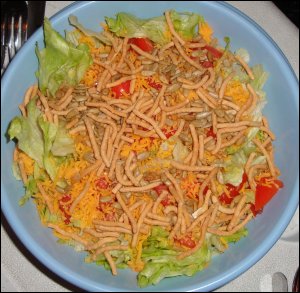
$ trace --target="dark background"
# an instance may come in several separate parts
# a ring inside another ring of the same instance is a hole
[[[299,1],[273,1],[273,3],[290,19],[299,29]]]

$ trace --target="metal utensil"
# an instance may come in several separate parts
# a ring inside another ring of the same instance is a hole
[[[288,292],[288,282],[286,276],[281,272],[277,272],[273,274],[272,279],[272,284],[273,292]]]
[[[17,52],[27,39],[27,15],[28,17],[27,9],[27,5],[25,1],[5,1],[2,6],[1,13],[1,76]]]

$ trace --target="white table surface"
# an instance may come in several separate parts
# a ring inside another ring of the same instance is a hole
[[[56,276],[41,264],[27,251],[13,234],[3,216],[1,218],[1,292],[59,292],[82,291]],[[271,292],[272,288],[271,284],[273,274],[277,272],[281,272],[287,276],[290,292],[293,277],[299,265],[299,208],[290,224],[281,238],[265,256],[249,270],[228,284],[216,290],[216,292]],[[274,39],[286,56],[291,64],[298,78],[299,78],[299,31],[271,1],[226,1],[243,12],[255,21]],[[49,17],[74,1],[47,1],[46,8],[46,16]]]

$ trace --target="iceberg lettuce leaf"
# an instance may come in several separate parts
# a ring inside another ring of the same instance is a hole
[[[44,120],[40,111],[36,105],[36,97],[27,104],[27,117],[19,116],[14,118],[10,124],[8,131],[10,139],[18,139],[18,148],[25,153],[35,161],[34,170],[34,179],[45,179],[45,174],[44,169],[48,173],[51,179],[54,180],[59,166],[66,158],[66,156],[74,152],[74,142],[68,135],[63,125],[58,126],[54,124]],[[52,149],[55,151],[53,155]],[[17,171],[16,167],[13,168]]]
[[[71,25],[78,29],[80,32],[86,36],[92,37],[94,39],[98,41],[107,45],[111,45],[111,41],[106,35],[104,31],[102,32],[96,32],[84,27],[83,25],[78,22],[78,18],[76,16],[72,15],[69,16],[69,21]],[[72,37],[76,37],[76,34],[73,34]],[[70,39],[70,34],[69,37]]]
[[[31,175],[28,179],[27,183],[25,185],[25,194],[18,202],[20,206],[23,206],[34,194],[38,192],[36,181]]]
[[[11,140],[15,138],[18,140],[18,146],[20,150],[21,150],[37,162],[40,167],[44,167],[43,161],[44,147],[43,136],[40,128],[38,124],[38,119],[41,115],[40,111],[35,104],[37,99],[32,99],[27,106],[27,117],[19,116],[15,117],[11,122],[8,131]]]
[[[88,67],[93,62],[88,48],[85,44],[81,44],[76,47],[71,43],[67,41],[57,32],[52,28],[49,20],[45,17],[44,24],[44,28],[45,48],[40,51],[37,44],[36,47],[36,53],[39,63],[38,71],[36,73],[40,90],[45,94],[47,90],[47,88],[53,97],[61,85],[69,85],[74,86],[80,81]]]
[[[61,123],[60,123],[54,140],[51,149],[52,154],[55,156],[66,156],[75,152],[74,142],[73,140],[68,133],[65,127],[66,126]]]
[[[238,241],[242,238],[247,236],[248,235],[248,231],[247,228],[243,228],[233,234],[228,236],[222,236],[221,238],[227,242],[229,243],[233,242],[234,243]]]
[[[106,22],[110,31],[116,34],[117,36],[133,38],[148,38],[154,42],[162,45],[168,43],[171,39],[171,34],[168,28],[166,21],[165,16],[156,17],[147,19],[141,19],[134,16],[128,13],[121,12],[116,15],[116,18],[112,18],[106,17]],[[193,13],[181,12],[177,12],[173,10],[170,12],[170,16],[173,23],[175,29],[179,34],[182,37],[187,40],[191,40],[194,36],[196,27],[202,18],[200,15]]]
[[[145,263],[144,269],[138,274],[138,283],[141,288],[156,284],[165,278],[182,275],[191,276],[205,267],[210,260],[210,252],[207,245],[205,244],[195,253],[181,260],[176,259],[180,252],[170,247],[168,239],[168,232],[159,227],[153,227],[152,230],[151,235],[143,244],[143,248],[142,259]]]

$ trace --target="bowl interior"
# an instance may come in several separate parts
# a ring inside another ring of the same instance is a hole
[[[208,2],[187,2],[177,1],[150,2],[114,1],[108,2],[99,1],[95,2],[79,2],[62,11],[52,19],[53,26],[62,33],[66,29],[70,29],[67,18],[70,13],[75,14],[81,23],[92,29],[100,29],[99,23],[104,20],[104,16],[113,16],[116,12],[125,11],[144,18],[160,15],[167,9],[196,12],[204,16],[214,29],[216,37],[222,42],[224,36],[230,36],[232,50],[242,47],[249,51],[252,65],[261,63],[271,75],[264,89],[267,93],[268,103],[264,112],[269,119],[270,126],[276,135],[276,162],[282,173],[281,178],[286,185],[265,209],[263,214],[259,216],[249,224],[249,236],[234,245],[222,255],[215,257],[209,267],[192,278],[180,277],[164,280],[156,286],[143,289],[143,291],[169,291],[212,290],[226,283],[246,270],[262,257],[272,246],[280,236],[288,224],[298,204],[299,138],[299,115],[298,84],[292,70],[280,50],[260,28],[239,12],[227,4]],[[37,68],[37,59],[34,53],[34,46],[37,41],[41,47],[43,38],[41,29],[32,36],[16,56],[1,82],[1,158],[2,162],[1,183],[2,194],[1,201],[3,211],[9,222],[20,239],[34,255],[53,271],[70,282],[87,290],[98,291],[138,291],[135,274],[128,270],[119,270],[118,277],[113,277],[110,272],[93,264],[83,264],[85,253],[76,253],[72,248],[58,245],[50,230],[41,226],[34,204],[30,203],[20,208],[17,201],[24,191],[20,182],[16,182],[11,171],[13,143],[8,143],[5,135],[9,122],[15,115],[19,115],[17,106],[22,100],[27,87],[35,82],[35,72]]]

